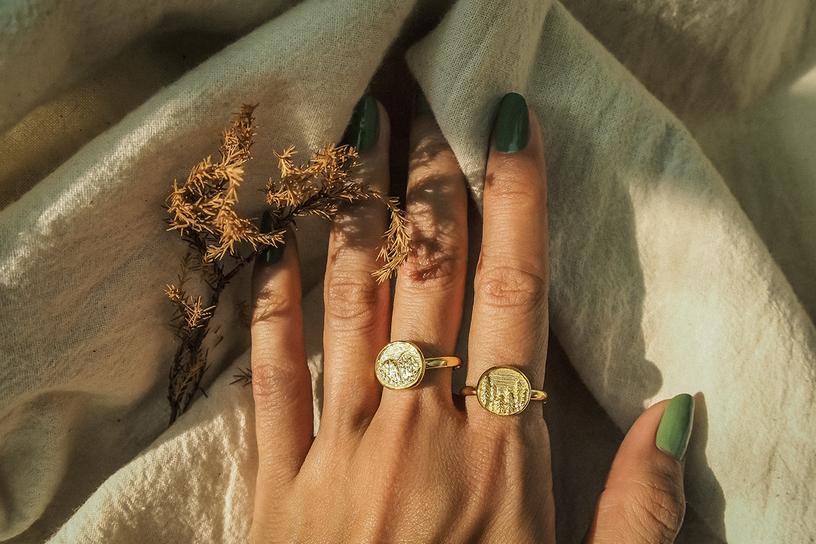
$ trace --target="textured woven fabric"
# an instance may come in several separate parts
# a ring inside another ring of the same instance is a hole
[[[688,517],[681,542],[808,542],[816,537],[816,329],[816,153],[816,15],[809,1],[729,0],[700,3],[677,0],[449,1],[350,0],[287,2],[203,0],[135,3],[40,0],[0,4],[0,379],[0,541],[65,543],[242,542],[251,523],[256,456],[251,391],[228,383],[238,368],[247,365],[248,332],[239,317],[250,290],[245,272],[227,290],[214,319],[224,340],[211,350],[207,393],[167,430],[166,375],[175,346],[162,286],[173,279],[185,246],[164,229],[162,203],[172,181],[218,147],[218,135],[241,103],[257,103],[258,134],[242,200],[244,214],[258,216],[263,204],[256,191],[275,167],[272,151],[291,144],[305,151],[339,139],[356,103],[395,41],[410,40],[404,57],[466,174],[476,202],[480,200],[491,120],[499,98],[510,89],[524,94],[541,119],[548,163],[552,277],[548,420],[552,431],[559,542],[579,541],[621,435],[647,404],[680,392],[696,394],[698,407],[687,463]],[[322,271],[327,230],[323,224],[304,222],[298,232],[303,258],[307,345],[316,391],[321,383]],[[431,28],[409,23],[424,12],[440,14]]]

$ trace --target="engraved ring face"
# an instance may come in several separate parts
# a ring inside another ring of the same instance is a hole
[[[418,384],[424,375],[425,369],[425,361],[423,355],[417,347],[409,342],[398,341],[390,343],[383,348],[376,359],[375,370],[378,381],[385,387],[391,389],[408,389]]]
[[[517,414],[523,411],[529,403],[531,398],[531,386],[529,380],[524,373],[514,368],[506,367],[493,367],[483,373],[478,382],[476,389],[476,394],[478,401],[483,408],[495,414],[504,416]]]

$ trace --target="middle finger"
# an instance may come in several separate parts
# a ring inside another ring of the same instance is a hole
[[[430,112],[425,110],[417,116],[412,127],[406,210],[411,232],[411,253],[398,273],[394,298],[391,339],[412,341],[418,345],[426,357],[450,356],[454,354],[462,316],[467,257],[467,196],[464,176],[451,149]],[[451,402],[451,369],[437,369],[426,373],[420,386],[408,391],[384,390],[382,404],[412,402],[423,398]]]

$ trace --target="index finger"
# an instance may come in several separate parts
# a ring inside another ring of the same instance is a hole
[[[516,93],[508,93],[501,101],[494,126],[486,173],[483,202],[483,231],[481,251],[474,282],[474,305],[469,341],[468,383],[475,385],[482,373],[491,366],[516,366],[525,373],[535,389],[543,384],[548,330],[548,288],[549,284],[546,180],[543,148],[538,120],[522,96]]]
[[[258,486],[259,501],[268,500],[263,494],[278,489],[279,485],[292,479],[298,472],[312,443],[313,429],[312,389],[311,378],[306,362],[301,303],[301,288],[298,253],[294,234],[288,229],[284,245],[263,251],[255,262],[252,279],[253,309],[251,327],[251,362],[256,434],[259,455]],[[264,216],[264,230],[269,231],[271,220],[268,211]]]

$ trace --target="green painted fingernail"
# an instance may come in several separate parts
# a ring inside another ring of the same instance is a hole
[[[527,104],[523,96],[514,92],[505,95],[500,102],[494,125],[494,141],[496,149],[501,152],[512,153],[522,150],[526,147],[528,140],[529,126],[528,109]]]
[[[283,255],[285,247],[285,243],[278,246],[271,246],[259,252],[256,258],[256,263],[267,265],[273,265],[280,261]],[[273,230],[272,217],[269,211],[267,209],[262,216],[260,230],[264,233],[268,233]]]
[[[376,99],[371,95],[366,93],[357,104],[343,138],[343,143],[354,146],[358,152],[365,152],[376,144],[379,133],[379,129],[378,108]]]
[[[685,455],[692,429],[694,409],[694,398],[687,394],[680,394],[671,399],[661,418],[656,437],[656,447],[680,461]]]

